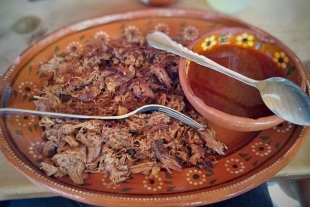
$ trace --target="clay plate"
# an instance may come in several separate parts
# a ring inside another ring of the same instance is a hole
[[[216,157],[218,164],[213,168],[206,167],[202,169],[186,168],[182,172],[171,175],[163,171],[152,181],[140,174],[134,174],[127,181],[115,186],[107,186],[108,178],[100,174],[93,174],[84,185],[75,185],[67,178],[56,179],[47,176],[39,169],[39,164],[42,160],[40,152],[43,142],[41,136],[42,130],[38,125],[39,117],[19,114],[2,116],[0,120],[0,149],[11,164],[34,183],[62,196],[91,204],[109,206],[159,206],[184,205],[199,205],[213,203],[230,198],[245,192],[268,180],[286,165],[297,153],[309,132],[309,127],[302,127],[286,122],[267,130],[251,132],[235,132],[219,127],[215,127],[219,140],[225,143],[229,148],[225,157]],[[128,33],[135,34],[141,33],[145,34],[149,31],[157,30],[165,32],[175,40],[185,45],[194,40],[201,34],[225,27],[242,27],[254,30],[260,30],[252,26],[221,14],[197,10],[167,9],[149,9],[151,10],[136,11],[100,17],[88,20],[65,27],[46,37],[20,55],[2,77],[1,84],[1,106],[19,108],[34,109],[33,95],[37,95],[42,88],[43,82],[49,79],[52,73],[48,71],[38,71],[38,65],[55,54],[70,50],[81,50],[84,43],[93,37],[106,39],[125,38]]]

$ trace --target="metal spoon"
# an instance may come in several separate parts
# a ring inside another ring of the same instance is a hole
[[[180,56],[186,58],[199,64],[210,68],[229,76],[258,89],[263,100],[267,107],[275,114],[283,119],[295,124],[302,125],[310,125],[310,99],[306,93],[298,86],[290,80],[280,77],[273,77],[260,81],[251,79],[225,67],[211,60],[204,56],[200,55],[177,43],[164,33],[156,31],[147,35],[146,39],[149,45],[155,48],[167,51]]]

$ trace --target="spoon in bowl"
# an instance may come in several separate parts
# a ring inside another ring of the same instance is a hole
[[[225,67],[205,57],[194,52],[172,40],[169,36],[161,32],[156,31],[147,35],[146,39],[149,45],[155,48],[167,51],[190,60],[197,63],[222,73],[258,89],[263,101],[272,112],[283,119],[295,124],[301,125],[310,126],[310,98],[300,87],[288,79],[280,77],[274,77],[259,81],[247,77]]]

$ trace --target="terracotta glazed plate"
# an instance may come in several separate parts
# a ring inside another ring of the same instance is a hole
[[[33,182],[60,195],[83,202],[97,205],[112,206],[144,206],[199,205],[217,202],[230,198],[249,190],[268,180],[286,165],[296,155],[309,131],[309,127],[302,127],[286,122],[278,126],[263,131],[251,132],[238,132],[230,131],[220,127],[216,127],[218,139],[226,144],[229,148],[227,156],[217,157],[218,163],[213,169],[207,167],[203,169],[187,168],[181,172],[171,175],[163,171],[155,178],[150,180],[141,174],[134,174],[127,181],[115,186],[107,186],[108,178],[100,174],[91,175],[84,185],[75,185],[67,178],[58,179],[46,176],[39,168],[39,164],[42,160],[40,153],[43,143],[41,136],[42,130],[38,125],[39,117],[19,114],[2,116],[0,122],[1,127],[0,148],[11,164]],[[83,44],[91,38],[103,38],[107,39],[126,38],[127,33],[136,34],[145,34],[149,31],[156,30],[163,31],[182,44],[186,44],[195,39],[206,32],[225,27],[242,27],[254,30],[258,29],[245,23],[217,13],[195,10],[152,9],[105,16],[91,19],[65,27],[46,37],[20,55],[2,77],[1,84],[1,106],[19,108],[34,109],[33,95],[38,95],[43,86],[43,82],[48,80],[53,74],[49,71],[38,71],[39,64],[49,59],[56,53],[73,50],[81,50]]]

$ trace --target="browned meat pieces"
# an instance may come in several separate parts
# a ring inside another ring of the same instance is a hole
[[[131,85],[132,89],[135,95],[138,99],[138,100],[149,99],[153,100],[155,97],[154,93],[150,88],[146,80],[142,79],[139,79]]]
[[[52,161],[50,160],[45,160],[45,161],[41,163],[41,167],[46,174],[46,175],[51,176],[55,174],[59,169],[59,167],[54,166]]]
[[[192,144],[190,144],[191,154],[192,154],[190,158],[189,157],[189,162],[194,165],[198,162],[201,157],[203,157],[204,153],[205,153],[205,149],[200,145]]]
[[[129,177],[130,172],[128,166],[130,162],[126,162],[126,155],[118,156],[116,153],[108,147],[106,145],[103,149],[103,155],[102,157],[103,161],[101,165],[104,172],[107,172],[111,181],[116,184],[125,180]]]
[[[172,85],[171,87],[172,82],[165,69],[161,66],[157,64],[153,65],[150,68],[151,73],[153,73],[161,83],[165,84],[164,85],[167,89],[171,89]]]
[[[42,96],[37,97],[36,105],[38,110],[46,110],[93,115],[112,115],[121,114],[125,112],[131,111],[140,106],[150,103],[159,103],[158,93],[173,94],[173,90],[178,88],[179,82],[176,68],[178,67],[179,58],[150,47],[144,42],[137,44],[118,40],[109,42],[109,44],[96,41],[90,41],[85,47],[85,53],[80,54],[70,53],[60,56],[62,57],[55,56],[48,62],[40,66],[41,69],[48,69],[54,72],[53,79],[44,87]],[[173,107],[183,111],[184,106],[183,99],[180,99],[180,103]],[[127,94],[121,101],[114,100],[116,97],[123,96]],[[169,105],[175,105],[172,100]]]
[[[75,184],[82,184],[90,173],[103,173],[108,175],[113,184],[127,180],[131,173],[142,173],[151,177],[156,176],[161,169],[166,169],[170,174],[174,171],[181,171],[183,165],[201,167],[207,164],[213,167],[215,160],[209,159],[211,151],[217,154],[224,155],[225,145],[216,140],[215,133],[207,127],[203,129],[195,130],[172,118],[163,113],[155,112],[148,114],[138,114],[123,120],[100,121],[96,120],[81,121],[43,117],[39,124],[44,128],[43,137],[46,141],[41,154],[46,158],[41,164],[42,170],[49,176],[60,177],[68,175]],[[127,40],[110,40],[109,43],[94,39],[87,42],[81,54],[73,52],[57,54],[47,62],[41,65],[39,69],[53,71],[53,76],[45,85],[41,94],[35,102],[38,110],[42,110],[89,115],[120,115],[125,114],[147,104],[161,104],[172,108],[188,115],[203,125],[207,126],[206,120],[192,108],[184,95],[178,77],[178,57],[160,50],[154,49],[147,45],[142,36],[134,36],[128,35]]]
[[[83,184],[84,182],[86,163],[86,148],[84,147],[74,149],[65,151],[61,153],[55,155],[52,159],[53,163],[57,166],[66,169],[67,174],[68,174],[73,182],[79,184]]]
[[[168,149],[164,147],[162,139],[157,139],[152,142],[152,149],[154,150],[156,158],[162,163],[164,168],[165,168],[170,172],[171,172],[170,169],[172,170],[179,171],[179,173],[182,169],[182,166],[176,161],[176,157],[169,155],[169,151]]]
[[[199,129],[197,130],[200,136],[205,142],[206,146],[215,152],[221,155],[225,155],[224,151],[227,147],[223,144],[216,140],[214,138],[210,132],[210,130],[206,129],[202,128],[204,129]]]
[[[103,137],[95,132],[88,132],[88,130],[84,128],[81,128],[79,132],[77,133],[76,137],[77,141],[78,141],[83,144],[87,147],[87,163],[90,163],[96,160],[100,154],[101,149],[103,140]]]
[[[57,146],[58,148],[57,144],[56,144],[52,141],[47,141],[44,145],[42,150],[42,154],[45,156],[50,158],[54,156],[57,152]]]
[[[182,163],[200,166],[204,166],[206,162],[212,165],[212,161],[208,161],[208,155],[207,151],[210,149],[217,153],[224,153],[225,146],[219,142],[214,137],[214,133],[207,129],[200,129],[197,131],[171,118],[164,113],[158,112],[154,112],[150,114],[139,114],[132,116],[128,119],[121,121],[103,121],[93,120],[81,122],[77,122],[72,120],[55,120],[44,117],[40,123],[48,130],[53,130],[50,137],[45,133],[46,138],[51,140],[46,142],[43,148],[43,155],[50,158],[43,162],[41,166],[48,176],[61,177],[68,174],[73,181],[78,184],[83,183],[87,173],[108,173],[110,180],[114,183],[122,182],[127,179],[131,173],[143,173],[152,176],[156,175],[162,167],[170,173],[182,170]]]
[[[155,164],[154,162],[150,161],[146,161],[146,162],[135,164],[130,166],[130,169],[132,173],[145,173],[149,174],[149,173],[152,169]]]

